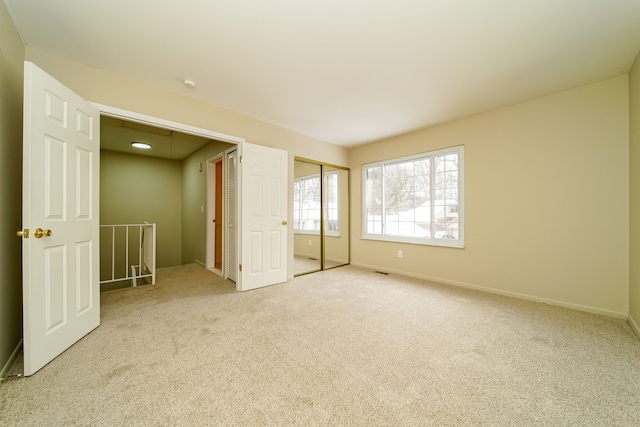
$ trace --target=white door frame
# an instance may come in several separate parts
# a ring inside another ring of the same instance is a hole
[[[91,103],[99,109],[101,115],[162,128],[202,137],[235,144],[240,152],[246,139],[217,132],[202,128],[196,127],[182,123],[167,120],[139,113],[121,109],[97,103]],[[223,189],[227,186],[225,173],[223,173]],[[228,279],[228,274],[223,265],[223,277]],[[208,269],[209,255],[209,251],[207,246],[206,260]],[[223,230],[223,245],[226,238]],[[225,168],[224,160],[226,157],[226,153],[223,161],[223,168]],[[226,212],[223,213],[226,222]],[[222,209],[225,210],[225,202]],[[207,230],[207,236],[209,235]]]
[[[91,103],[99,109],[101,115],[107,116],[118,119],[121,119],[162,128],[179,132],[230,143],[240,145],[245,142],[244,138],[237,137],[177,122],[167,120],[139,113],[121,109],[97,103]]]
[[[238,254],[237,261],[239,265],[243,262],[242,255],[243,251],[242,247],[243,225],[241,220],[243,211],[242,202],[243,185],[241,177],[244,169],[241,165],[246,140],[242,138],[213,131],[138,113],[109,106],[96,103],[91,103],[100,110],[100,114],[111,117],[163,128],[230,143],[235,144],[237,147],[239,157],[238,170],[239,188],[238,200],[239,204],[238,233]],[[273,283],[285,282],[288,278],[286,265],[288,256],[287,241],[283,243],[286,253],[282,257],[284,264],[284,279]],[[237,278],[236,285],[236,290],[247,290],[252,288],[245,288],[242,283],[242,274],[238,274],[237,266],[235,266]],[[228,279],[229,275],[229,268],[226,268],[223,277]],[[224,188],[228,185],[225,176],[223,184]],[[286,210],[282,212],[282,217],[286,218],[287,214]],[[231,150],[225,150],[225,161],[226,161],[228,153]],[[286,220],[283,219],[282,225],[286,224]],[[229,251],[224,252],[229,256]],[[286,194],[286,186],[283,193]],[[264,149],[269,148],[260,146]]]

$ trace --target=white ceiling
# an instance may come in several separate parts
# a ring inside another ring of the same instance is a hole
[[[76,0],[4,0],[26,45],[95,67],[140,79],[167,89],[339,145],[354,146],[627,73],[640,47],[640,0],[229,0],[120,0],[98,1]],[[184,79],[194,80],[198,86],[192,90],[181,85]]]

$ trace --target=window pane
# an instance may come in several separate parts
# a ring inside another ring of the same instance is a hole
[[[440,206],[445,204],[445,173],[436,173],[434,177],[434,206]]]
[[[459,239],[459,233],[458,208],[459,203],[458,196],[458,154],[449,154],[438,159],[442,166],[441,169],[443,172],[438,174],[436,178],[437,183],[435,208],[434,213],[434,226],[435,238],[452,239]]]
[[[365,193],[364,200],[365,219],[365,232],[368,234],[373,234],[382,235],[382,166],[377,166],[375,167],[365,168],[365,178],[364,187]]]
[[[418,237],[427,237],[429,233],[423,219],[421,224],[417,222],[417,215],[424,218],[428,208],[424,206],[428,201],[429,178],[430,163],[428,158],[420,159],[394,163],[386,166],[384,170],[385,186],[385,211],[384,224],[385,234],[391,236]]]
[[[451,154],[444,156],[445,162],[445,171],[457,171],[458,169],[458,155],[456,154]]]
[[[300,229],[301,219],[301,182],[298,180],[294,180],[294,208],[293,212],[294,216],[294,230]]]

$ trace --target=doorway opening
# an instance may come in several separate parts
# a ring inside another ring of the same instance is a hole
[[[225,212],[223,200],[225,199],[224,172],[223,154],[221,153],[212,158],[207,161],[207,199],[208,203],[207,212],[207,268],[220,276],[224,275],[223,267],[225,258],[223,248],[227,245],[223,245],[224,235],[224,212]]]
[[[101,144],[101,163],[101,184],[107,189],[101,192],[101,223],[154,222],[158,224],[158,268],[194,263],[207,268],[226,278],[224,264],[209,259],[209,253],[222,257],[225,237],[223,230],[222,215],[218,215],[220,227],[210,251],[208,238],[208,215],[215,215],[215,209],[224,210],[224,180],[223,171],[226,151],[237,148],[242,139],[228,136],[186,125],[99,106],[101,110],[102,133]],[[130,145],[137,140],[150,143],[152,150],[136,150]],[[217,186],[218,199],[208,197],[209,179]],[[213,158],[217,160],[210,171],[208,161]],[[108,184],[115,175],[117,182]],[[215,240],[220,248],[215,251]],[[102,290],[110,290],[116,286],[107,287]],[[113,138],[114,128],[118,138]],[[118,284],[128,287],[128,282]]]

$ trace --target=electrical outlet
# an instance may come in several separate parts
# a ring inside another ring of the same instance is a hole
[[[398,250],[398,258],[403,258],[403,250]]]
[[[308,243],[310,245],[312,245],[312,240],[309,240]]]
[[[201,206],[201,213],[204,213],[204,206]]]

